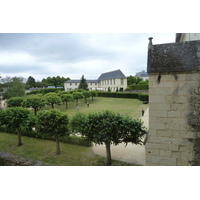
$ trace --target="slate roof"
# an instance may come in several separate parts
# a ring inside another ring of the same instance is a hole
[[[104,73],[102,73],[98,79],[99,81],[104,80],[110,79],[121,78],[126,78],[126,76],[120,71],[122,70],[117,70],[113,71]]]
[[[80,83],[80,80],[69,80],[67,81],[65,82],[67,83]],[[86,82],[89,83],[98,83],[98,80],[87,80],[86,78]]]
[[[144,71],[143,71],[136,73],[135,77],[148,77],[148,73]]]

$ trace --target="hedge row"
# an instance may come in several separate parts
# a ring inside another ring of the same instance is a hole
[[[149,89],[149,85],[147,84],[137,84],[129,86],[132,90],[148,90]]]
[[[139,93],[138,95],[138,99],[141,101],[149,101],[149,96],[150,95],[146,94]]]
[[[65,89],[63,88],[47,88],[45,89],[35,90],[28,93],[26,94],[43,94],[43,95],[47,93],[54,92],[58,93],[56,92],[61,91],[63,91]]]
[[[113,92],[98,92],[98,96],[101,97],[106,97],[121,98],[129,98],[138,99],[138,93],[127,93]]]
[[[92,145],[90,140],[84,137],[78,136],[66,136],[68,137],[63,137],[58,140],[61,142],[72,144],[84,146],[90,146]],[[23,130],[22,133],[22,135],[30,137],[42,139],[51,140],[55,141],[56,140],[52,137],[48,136],[44,137],[39,135],[36,131],[32,130]],[[0,132],[13,133],[17,134],[15,130],[6,128],[6,127],[1,126],[0,128]]]

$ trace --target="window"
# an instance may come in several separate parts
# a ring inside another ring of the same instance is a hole
[[[70,86],[72,86],[72,83],[70,83]]]
[[[121,85],[123,85],[124,79],[121,79]]]
[[[110,81],[110,85],[112,85],[112,78]]]
[[[113,79],[113,83],[115,86],[115,79]]]

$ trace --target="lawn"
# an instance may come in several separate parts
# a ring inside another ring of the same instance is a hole
[[[105,166],[106,158],[95,154],[92,149],[92,147],[86,147],[82,146],[63,143],[60,143],[61,151],[61,155],[56,155],[55,150],[56,146],[54,141],[52,141],[22,136],[22,141],[23,145],[19,147],[17,145],[17,135],[13,134],[5,133],[0,132],[0,151],[8,152],[13,154],[18,155],[47,163],[51,165],[58,166]],[[133,166],[136,164],[128,163],[114,160],[112,165],[117,166]]]
[[[23,136],[22,139],[23,146],[17,148],[17,135],[5,133],[0,133],[0,151],[3,151],[18,155],[36,160],[42,161],[51,165],[66,166],[101,166],[105,165],[105,158],[95,154],[92,149],[92,147],[86,147],[82,146],[63,143],[60,143],[61,151],[61,155],[55,155],[56,146],[54,141],[50,141]],[[88,108],[84,100],[79,101],[80,110],[78,111],[76,107],[76,102],[68,102],[68,109],[66,109],[64,104],[60,106],[55,106],[55,108],[67,113],[69,117],[71,117],[78,112],[89,113],[99,112],[103,110],[107,109],[118,112],[124,115],[128,115],[134,119],[141,117],[141,110],[144,109],[144,110],[149,106],[136,99],[115,98],[97,97],[93,100],[89,99],[90,104]],[[124,165],[135,165],[119,161],[113,161],[113,165],[123,166]],[[51,109],[50,105],[42,109]]]
[[[113,111],[118,112],[124,115],[127,115],[133,118],[133,119],[140,118],[141,116],[141,110],[143,109],[145,110],[148,106],[148,104],[144,104],[140,101],[136,99],[117,98],[103,97],[95,97],[93,102],[90,98],[89,100],[90,104],[88,108],[86,103],[84,99],[80,100],[79,103],[79,108],[80,106],[79,112],[76,107],[76,102],[69,102],[68,105],[68,109],[65,108],[65,105],[57,106],[54,107],[64,112],[66,112],[68,115],[70,117],[77,113],[78,112],[88,113],[91,112],[91,113],[100,112],[103,110],[108,109]],[[51,109],[50,105],[47,107],[43,108],[45,109]]]

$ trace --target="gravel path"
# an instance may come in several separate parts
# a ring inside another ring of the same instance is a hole
[[[140,145],[128,144],[125,148],[125,145],[124,144],[120,144],[116,146],[111,145],[111,153],[112,159],[123,161],[130,163],[134,163],[140,165],[145,165],[145,147],[144,145]],[[101,156],[106,156],[106,150],[105,145],[94,145],[93,147],[93,151],[97,154]],[[149,127],[149,108],[147,108],[143,117],[141,117],[141,119],[144,123],[144,127],[145,125],[148,129]]]

